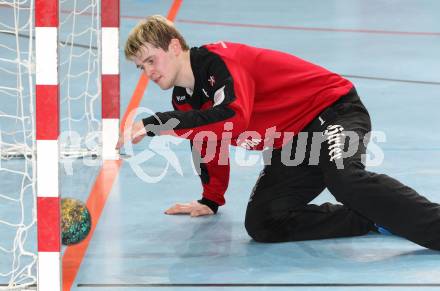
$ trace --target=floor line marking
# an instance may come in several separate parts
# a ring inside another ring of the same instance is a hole
[[[190,287],[222,287],[220,288],[229,287],[439,287],[440,283],[207,283],[203,284],[179,283],[153,283],[149,284],[145,283],[121,284],[95,284],[85,283],[83,284],[78,284],[77,287],[111,288],[120,287]]]
[[[440,82],[432,81],[411,80],[407,79],[401,79],[389,78],[379,77],[365,76],[357,75],[341,74],[341,76],[348,78],[362,79],[366,79],[380,81],[398,82],[407,83],[412,83],[428,85],[440,85]]]
[[[429,36],[440,36],[440,32],[412,31],[397,31],[389,30],[367,29],[332,28],[318,27],[289,26],[285,25],[254,24],[248,23],[222,22],[218,21],[210,21],[187,19],[177,19],[176,22],[186,23],[191,24],[198,24],[218,26],[244,27],[251,28],[275,29],[284,30],[314,31],[340,32],[357,33],[383,34],[402,35]],[[121,18],[129,19],[133,19],[140,20],[145,18],[145,16],[126,15],[121,15]],[[180,6],[180,5],[183,0],[178,0],[173,2],[173,6]],[[63,14],[69,14],[73,11],[63,9],[59,11]],[[89,16],[93,14],[89,12],[84,12],[77,16]],[[10,8],[6,5],[0,4],[0,8]],[[174,21],[175,14],[174,17],[169,17],[170,20]],[[179,8],[177,7],[176,10],[176,15]],[[168,14],[170,16],[171,9]],[[176,2],[181,2],[177,5]]]
[[[359,33],[379,34],[396,35],[403,35],[426,36],[440,36],[440,32],[433,32],[411,31],[402,31],[384,30],[362,29],[350,29],[336,28],[314,27],[293,26],[281,25],[256,24],[244,23],[227,22],[207,21],[200,20],[182,19],[177,19],[177,22],[181,23],[192,24],[200,24],[214,26],[242,27],[249,28],[275,29],[282,30],[314,31],[319,32],[336,32]]]

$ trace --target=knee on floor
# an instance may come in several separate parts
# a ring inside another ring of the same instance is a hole
[[[264,229],[257,230],[253,229],[246,228],[248,234],[254,241],[263,243],[267,243],[272,242],[271,237],[268,231]]]
[[[285,216],[267,217],[266,216],[263,220],[261,216],[257,217],[253,217],[247,216],[245,220],[245,227],[248,234],[252,239],[258,242],[266,243],[286,241],[287,233],[287,229],[283,229],[287,225],[282,221],[286,218]]]

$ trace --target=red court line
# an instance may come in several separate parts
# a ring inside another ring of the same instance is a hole
[[[181,5],[183,1],[184,0],[175,0],[172,5],[167,15],[167,18],[172,21],[174,22],[178,11],[179,10]]]
[[[392,35],[402,35],[425,36],[440,36],[440,32],[407,31],[383,30],[361,29],[330,28],[314,27],[292,26],[277,25],[259,24],[228,22],[204,21],[200,20],[178,19],[175,21],[179,23],[194,24],[216,26],[238,27],[280,30],[312,31],[315,32],[331,32],[354,33],[381,34]],[[143,19],[146,17],[125,15],[121,18],[132,19]]]
[[[313,31],[330,32],[341,32],[360,33],[381,34],[404,35],[431,36],[440,36],[440,32],[421,32],[401,31],[381,30],[359,29],[349,29],[329,28],[313,27],[291,26],[276,25],[256,24],[252,24],[229,22],[203,21],[197,20],[182,19],[178,19],[177,22],[191,24],[197,24],[215,26],[241,27],[252,28],[272,29],[285,30]]]
[[[191,24],[196,24],[214,26],[242,27],[247,28],[258,28],[263,29],[284,30],[308,31],[321,32],[334,32],[357,33],[377,34],[396,35],[430,36],[440,36],[440,32],[407,31],[384,30],[362,29],[336,28],[310,27],[277,25],[244,23],[228,22],[207,21],[199,20],[181,19],[177,19],[176,22]],[[121,15],[121,18],[141,20],[145,18],[145,16],[126,15]],[[176,6],[176,14],[183,0],[177,0],[173,2],[172,8]],[[69,14],[73,12],[70,10],[59,10],[63,14]],[[89,16],[93,14],[88,12],[84,12],[77,16]],[[169,17],[170,20],[174,21],[175,14],[174,17]],[[5,6],[0,4],[0,7]],[[169,12],[172,12],[171,8]]]
[[[123,160],[116,161],[104,161],[99,173],[89,195],[87,202],[87,206],[91,214],[92,220],[92,227],[89,235],[84,241],[76,245],[67,247],[62,258],[62,273],[63,291],[70,291],[77,275],[83,259],[86,253],[90,241],[96,228],[98,222],[103,210],[108,197],[112,189],[113,184],[120,170]],[[134,92],[121,121],[121,128],[127,122],[132,123],[132,120],[128,120],[128,114],[139,106],[140,102],[148,84],[148,78],[142,73]],[[167,18],[173,21],[178,12],[183,0],[174,0],[172,5],[169,10]]]
[[[335,32],[358,33],[378,34],[397,35],[403,35],[426,36],[440,36],[440,32],[407,31],[383,30],[361,29],[337,28],[308,27],[298,26],[273,25],[263,24],[238,23],[234,22],[202,21],[204,20],[177,19],[176,22],[180,23],[193,24],[216,26],[238,27],[267,29],[280,30],[312,31],[317,32]],[[140,20],[146,18],[143,16],[123,15],[122,18]]]
[[[407,31],[382,30],[364,29],[325,28],[319,27],[286,26],[282,25],[255,24],[245,23],[225,22],[207,21],[197,20],[181,19],[177,19],[176,22],[191,24],[199,24],[215,26],[243,27],[250,28],[257,28],[268,29],[308,31],[325,32],[338,32],[361,33],[379,34],[398,35],[430,36],[440,36],[440,32]],[[146,16],[122,15],[121,14],[121,18],[130,19],[144,19]],[[180,6],[180,4],[183,0],[178,1],[174,1],[173,5]],[[69,10],[61,10],[61,13],[65,14],[73,12]],[[91,13],[85,12],[80,15],[91,15]],[[177,5],[176,2],[181,2]],[[0,7],[5,5],[0,5]],[[171,20],[174,21],[174,18]]]

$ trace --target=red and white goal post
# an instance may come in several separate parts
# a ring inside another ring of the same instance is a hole
[[[0,239],[0,290],[23,290],[56,291],[62,288],[60,216],[60,160],[74,156],[101,155],[103,160],[120,159],[115,147],[119,133],[120,102],[119,51],[119,27],[120,23],[119,0],[26,0],[20,1],[9,0],[0,2],[0,70],[12,76],[5,76],[7,84],[0,80],[0,96],[5,96],[0,107],[0,182],[7,179],[18,183],[8,186],[7,194],[0,190],[0,214],[3,200],[9,204],[5,216],[0,215],[0,237],[5,233],[11,233],[8,241]],[[83,142],[92,131],[101,133],[95,148],[81,148],[82,142],[78,143],[77,152],[63,153],[66,148],[60,138],[63,132],[71,143],[73,127],[87,130],[77,135]],[[86,64],[86,68],[75,72],[76,62]],[[96,114],[95,109],[100,98],[101,113]],[[1,49],[9,52],[2,56]],[[12,217],[20,212],[21,218]],[[91,40],[96,41],[97,45],[92,45]],[[85,124],[73,125],[77,121]],[[12,207],[17,207],[17,211],[11,211]],[[74,103],[81,102],[84,106]],[[63,31],[67,26],[68,32]]]

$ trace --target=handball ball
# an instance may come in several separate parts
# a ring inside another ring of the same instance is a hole
[[[90,231],[92,223],[90,213],[85,204],[81,201],[77,199],[71,198],[61,198],[61,225],[62,245],[68,245],[77,244],[86,238]]]

